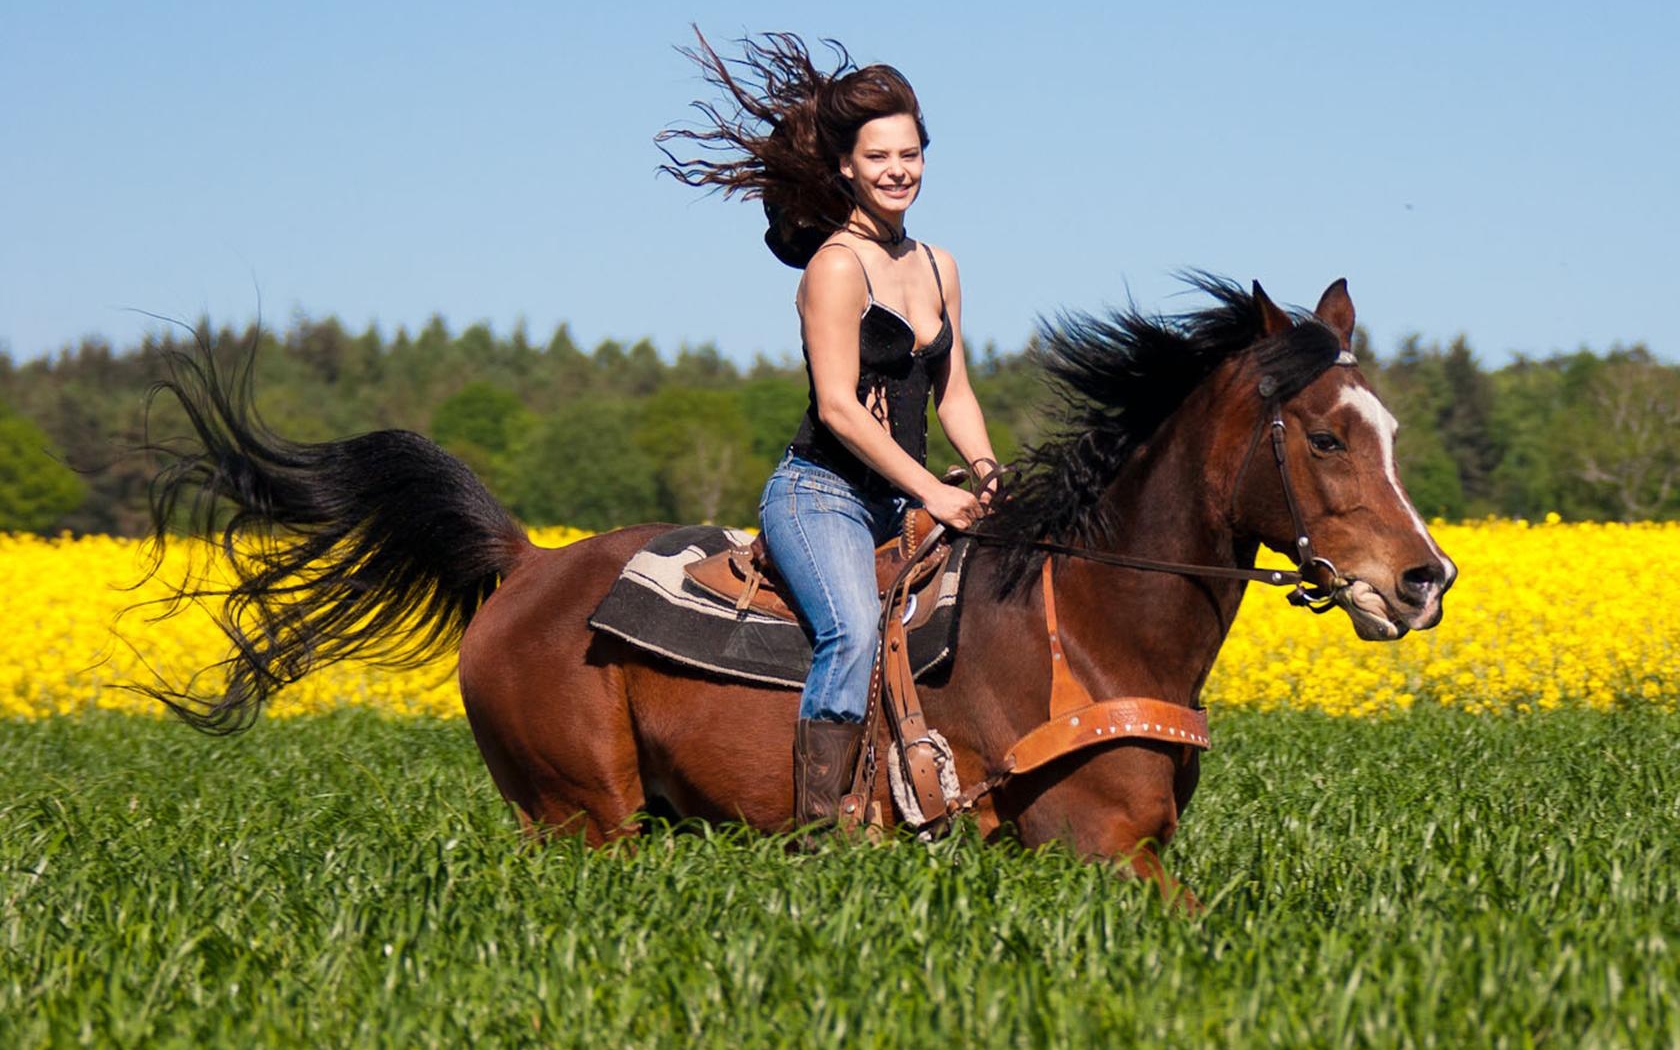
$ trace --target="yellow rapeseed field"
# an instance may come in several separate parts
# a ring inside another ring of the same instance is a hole
[[[1554,517],[1541,525],[1509,520],[1433,526],[1434,534],[1462,571],[1440,628],[1390,644],[1360,642],[1340,611],[1317,617],[1287,605],[1280,591],[1253,587],[1204,694],[1211,705],[1314,708],[1338,715],[1375,716],[1421,704],[1440,704],[1477,712],[1523,712],[1562,706],[1680,706],[1680,579],[1680,524],[1560,524]],[[136,541],[101,537],[52,539],[0,533],[0,718],[31,718],[98,708],[157,713],[159,704],[120,686],[162,680],[178,684],[224,655],[224,640],[202,609],[190,609],[161,622],[148,622],[144,609],[120,616],[125,606],[166,593],[160,581],[124,591],[143,572],[143,547]],[[284,691],[271,709],[277,715],[307,714],[349,705],[371,705],[395,714],[460,715],[452,658],[418,670],[394,674],[346,664],[325,668]],[[576,530],[550,529],[532,533],[538,544],[557,547],[586,534]],[[160,579],[180,578],[188,557],[185,543],[173,551]]]

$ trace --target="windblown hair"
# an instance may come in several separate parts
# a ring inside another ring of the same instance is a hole
[[[1268,411],[1297,393],[1333,364],[1341,350],[1336,334],[1314,318],[1299,315],[1293,330],[1265,339],[1261,311],[1253,296],[1231,281],[1201,272],[1185,273],[1186,282],[1217,300],[1211,308],[1170,318],[1143,315],[1133,308],[1104,316],[1064,315],[1041,326],[1041,342],[1034,354],[1059,402],[1050,440],[1027,449],[1000,491],[996,507],[979,528],[1003,543],[999,589],[1009,595],[1040,565],[1043,554],[1014,540],[1102,546],[1113,543],[1122,525],[1105,512],[1102,496],[1131,457],[1222,363],[1244,352],[1253,354],[1258,376],[1268,377],[1269,395],[1254,394]]]
[[[839,174],[838,159],[853,150],[859,129],[872,119],[903,114],[914,117],[923,148],[930,142],[915,93],[901,72],[884,64],[857,68],[845,48],[834,40],[823,41],[836,55],[836,65],[829,73],[818,69],[802,39],[793,33],[771,33],[739,41],[744,57],[727,61],[719,56],[696,28],[697,47],[678,49],[700,67],[707,82],[726,93],[725,109],[702,99],[691,104],[702,116],[698,127],[669,127],[654,138],[670,162],[659,169],[691,186],[721,188],[726,195],[762,200],[771,225],[765,241],[783,262],[802,268],[822,242],[848,219],[855,201],[849,184]],[[677,157],[666,144],[683,141],[722,158]]]
[[[224,373],[204,335],[198,337],[198,354],[165,351],[169,376],[154,385],[148,398],[148,429],[159,397],[176,402],[190,424],[191,438],[144,446],[166,462],[148,490],[152,521],[150,577],[157,573],[176,530],[219,540],[232,583],[195,566],[161,603],[164,617],[189,604],[206,606],[232,646],[232,653],[184,685],[131,686],[159,700],[200,730],[221,734],[246,728],[275,691],[321,666],[352,657],[387,667],[415,666],[450,649],[527,542],[523,530],[462,463],[419,434],[391,429],[323,443],[295,443],[272,433],[253,408],[251,383],[256,342]],[[200,692],[196,683],[207,674],[226,679],[220,692]]]

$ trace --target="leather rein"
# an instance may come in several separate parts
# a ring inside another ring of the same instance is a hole
[[[888,656],[903,637],[891,638],[885,632],[897,618],[892,612],[907,574],[949,532],[987,545],[1024,547],[1108,565],[1192,577],[1227,579],[1290,587],[1289,602],[1321,614],[1331,608],[1340,592],[1351,584],[1329,560],[1317,554],[1308,535],[1288,469],[1283,418],[1280,407],[1256,429],[1233,484],[1233,503],[1263,433],[1268,433],[1294,535],[1294,571],[1186,564],[1143,558],[1043,540],[1006,539],[986,533],[937,525],[929,532],[886,597],[881,668],[871,692],[868,721],[873,726],[882,706],[892,708],[906,783],[911,784],[926,818],[919,828],[931,828],[975,807],[980,800],[1014,777],[1085,748],[1122,739],[1144,739],[1184,746],[1185,755],[1211,747],[1206,709],[1185,707],[1154,698],[1125,696],[1096,700],[1073,676],[1064,654],[1057,622],[1052,559],[1044,559],[1041,584],[1052,667],[1050,718],[1016,740],[990,774],[951,798],[938,795],[931,760],[916,760],[910,752],[931,743],[907,668],[892,669]],[[872,729],[849,803],[854,814],[873,793],[875,734]],[[981,491],[1005,469],[995,464],[976,484]]]

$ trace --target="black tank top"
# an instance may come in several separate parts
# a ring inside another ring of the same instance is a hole
[[[931,249],[923,243],[941,300],[942,328],[928,345],[917,349],[913,327],[902,315],[875,301],[866,268],[863,273],[870,302],[860,320],[858,401],[871,409],[876,419],[886,423],[895,442],[918,463],[926,465],[927,408],[934,373],[952,349],[953,337],[938,269]],[[808,409],[789,448],[797,455],[827,468],[872,496],[894,493],[892,484],[857,458],[819,418],[808,348],[804,348],[809,386]]]

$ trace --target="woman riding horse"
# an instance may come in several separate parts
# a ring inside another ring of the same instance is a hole
[[[741,67],[758,82],[744,85],[704,40],[688,55],[733,99],[740,117],[727,118],[711,105],[697,104],[709,127],[664,131],[658,141],[686,140],[729,153],[727,159],[672,159],[663,169],[691,185],[716,187],[763,201],[771,222],[765,238],[778,259],[805,271],[796,296],[809,384],[809,408],[764,490],[759,509],[765,543],[812,638],[812,659],[800,701],[794,744],[795,821],[803,825],[832,823],[861,747],[879,614],[873,550],[897,529],[907,506],[919,504],[945,524],[966,529],[983,513],[975,497],[936,478],[926,467],[926,409],[931,392],[944,432],[972,469],[993,473],[997,467],[980,408],[967,377],[961,333],[961,291],[955,262],[945,250],[906,237],[905,215],[921,190],[928,137],[915,94],[900,72],[885,64],[854,68],[841,48],[839,67],[826,75],[815,67],[801,39],[791,34],[774,34],[747,44]]]
[[[1179,319],[1074,316],[1045,333],[1040,359],[1064,406],[1060,429],[1024,460],[982,525],[993,542],[971,556],[954,663],[920,685],[925,722],[944,731],[982,832],[1115,860],[1180,895],[1159,859],[1195,789],[1204,740],[1136,736],[1147,727],[1081,719],[1073,751],[1024,747],[1071,726],[1078,710],[1056,722],[1058,685],[1071,681],[1092,698],[1145,698],[1205,728],[1199,696],[1249,582],[1284,583],[1290,573],[1252,568],[1261,544],[1291,555],[1366,639],[1390,639],[1437,624],[1455,573],[1401,488],[1394,461],[1394,420],[1364,380],[1349,347],[1355,316],[1343,281],[1330,286],[1311,315],[1293,315],[1224,281],[1198,280],[1215,304]],[[187,410],[193,439],[161,450],[172,459],[152,486],[155,539],[167,543],[179,527],[222,537],[236,558],[226,579],[187,580],[177,594],[210,608],[234,645],[213,688],[156,688],[153,693],[201,729],[224,733],[248,726],[278,689],[341,658],[402,667],[445,654],[458,643],[463,705],[494,782],[528,828],[581,833],[593,845],[638,832],[648,812],[785,829],[793,817],[790,758],[797,693],[694,672],[589,627],[588,620],[632,556],[672,526],[622,528],[555,550],[537,548],[464,465],[418,434],[387,430],[321,443],[294,443],[266,429],[252,410],[249,369],[224,375],[209,355],[169,355],[173,374],[158,387]],[[893,805],[883,781],[872,800]],[[1042,543],[1065,550],[1046,560]]]

